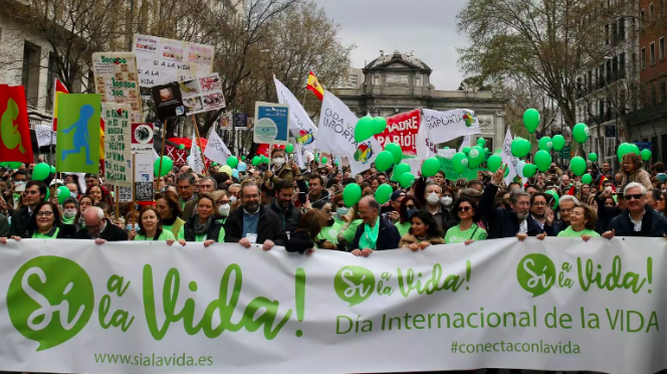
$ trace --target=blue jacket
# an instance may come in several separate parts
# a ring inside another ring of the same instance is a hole
[[[380,226],[375,250],[389,250],[398,248],[401,237],[396,227],[389,221],[379,216],[379,224]],[[353,242],[349,248],[351,251],[357,249],[361,250],[359,243],[361,237],[364,233],[365,224],[363,223],[358,226]]]

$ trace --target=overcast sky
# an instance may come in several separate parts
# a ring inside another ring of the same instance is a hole
[[[467,0],[313,0],[325,9],[329,17],[342,26],[341,34],[343,43],[358,45],[352,54],[352,63],[354,68],[362,68],[365,62],[369,62],[378,57],[381,49],[388,53],[392,53],[397,49],[404,53],[414,51],[414,55],[432,68],[431,82],[438,90],[456,90],[463,77],[457,65],[458,55],[455,48],[466,46],[466,37],[458,35],[456,31],[456,15]]]

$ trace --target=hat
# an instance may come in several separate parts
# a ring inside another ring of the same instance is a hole
[[[470,198],[478,198],[482,196],[482,193],[475,189],[471,188],[467,188],[463,189],[460,195],[463,196]]]
[[[399,197],[404,196],[407,194],[402,190],[397,190],[393,192],[391,196],[391,201],[396,201]]]

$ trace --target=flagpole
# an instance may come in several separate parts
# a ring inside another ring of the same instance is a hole
[[[192,119],[197,139],[195,146],[196,148],[198,145],[198,143],[201,143],[201,140],[195,115],[193,113],[192,115]],[[206,158],[203,151],[201,147],[200,148],[200,154],[202,158],[202,162],[204,163],[204,170],[203,174],[206,176],[208,172],[206,165]]]
[[[163,132],[161,150],[159,166],[158,171],[158,179],[162,177],[161,175],[160,177],[163,159],[165,150],[166,136],[167,129],[168,123],[168,118],[164,120],[163,128]],[[162,187],[160,182],[158,182],[158,189],[161,189]]]

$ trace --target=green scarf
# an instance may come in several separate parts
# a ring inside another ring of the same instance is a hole
[[[377,241],[379,234],[380,219],[379,216],[373,228],[371,228],[368,224],[364,224],[364,232],[361,237],[359,243],[360,249],[362,250],[367,248],[372,250],[376,250],[377,245]]]

